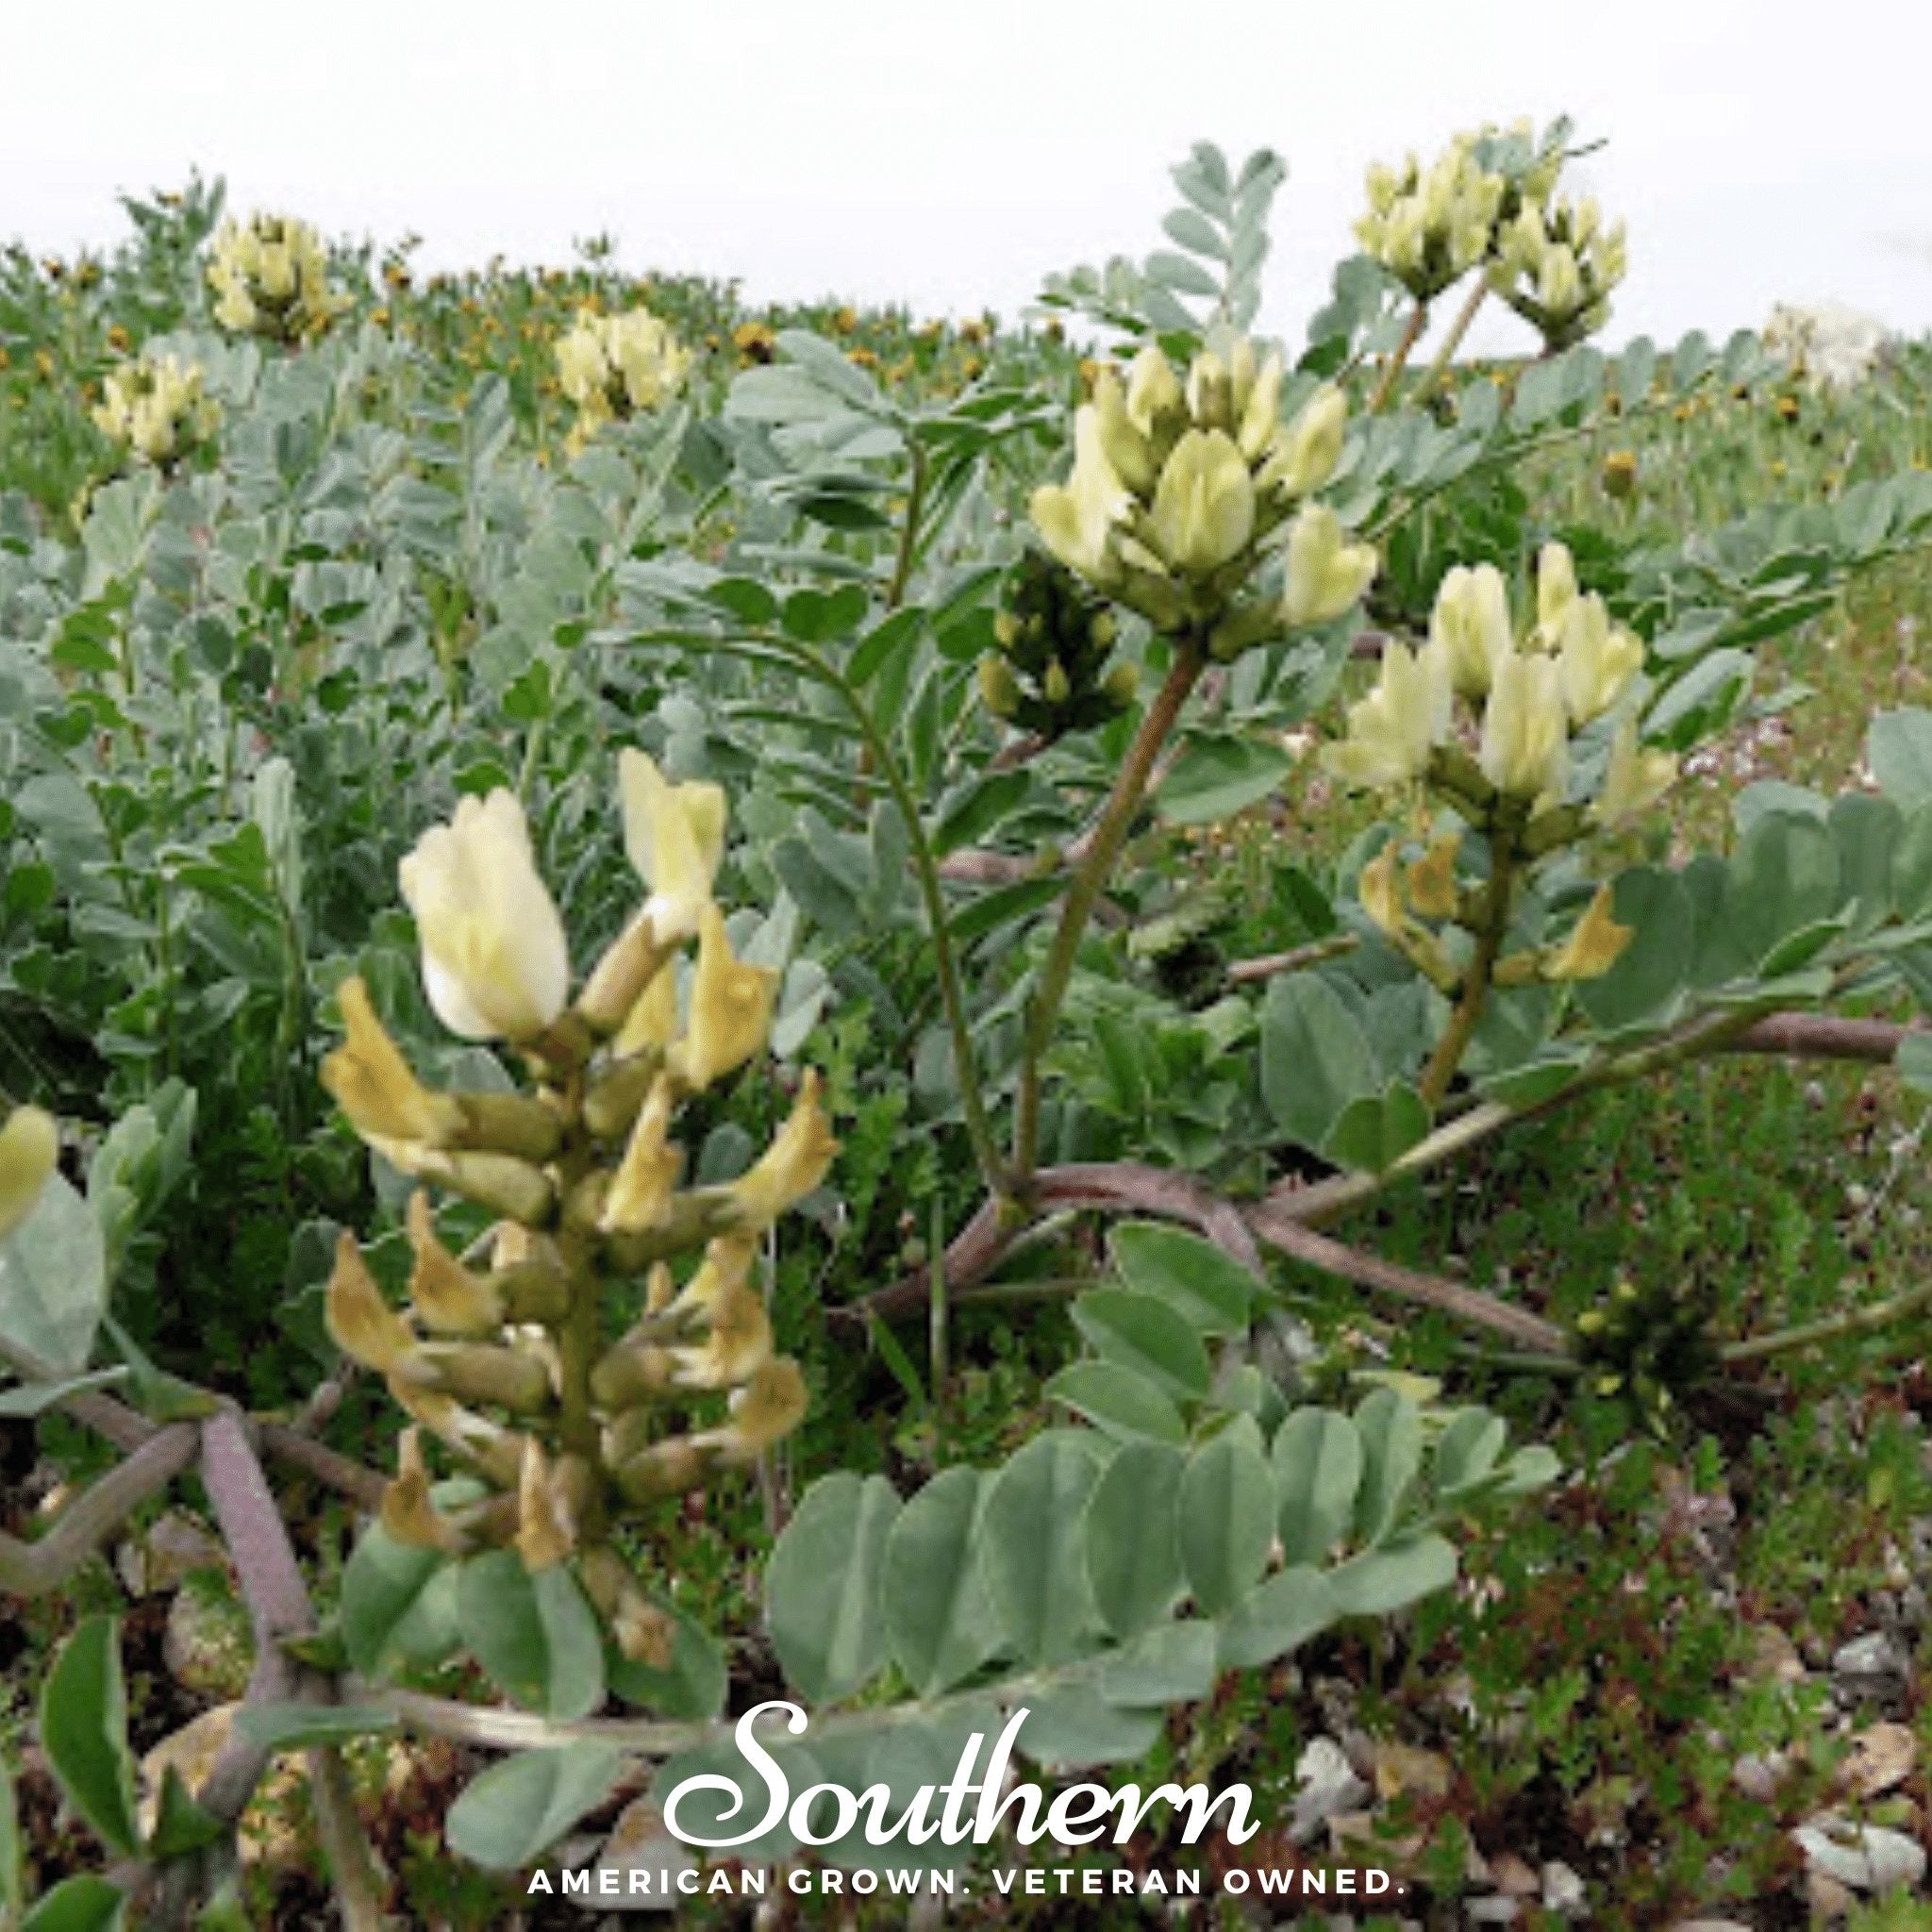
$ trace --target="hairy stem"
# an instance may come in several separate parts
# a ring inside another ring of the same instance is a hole
[[[1475,945],[1456,1008],[1423,1073],[1419,1090],[1422,1100],[1432,1111],[1440,1107],[1470,1043],[1487,1004],[1492,974],[1507,932],[1514,884],[1513,856],[1507,845],[1492,846],[1491,874],[1485,890],[1475,934]]]
[[[1378,414],[1391,399],[1395,386],[1407,360],[1427,324],[1428,310],[1426,303],[1417,299],[1410,312],[1403,334],[1393,353],[1384,367],[1377,384],[1366,407],[1366,414]]]
[[[885,594],[884,603],[887,610],[897,609],[904,601],[914,561],[929,480],[929,462],[924,446],[916,441],[910,442],[911,478],[900,527],[892,572]]]
[[[99,1478],[64,1509],[51,1532],[31,1542],[0,1532],[0,1594],[25,1597],[39,1596],[60,1586],[132,1513],[191,1464],[198,1449],[198,1431],[190,1424],[175,1424],[146,1440],[124,1461]]]
[[[1452,358],[1469,331],[1489,292],[1488,276],[1479,274],[1470,293],[1455,319],[1447,335],[1430,363],[1412,401],[1418,406],[1426,401],[1443,380]]]
[[[1074,970],[1080,941],[1139,808],[1162,747],[1205,667],[1205,655],[1196,641],[1177,642],[1174,658],[1161,688],[1146,712],[1073,876],[1058,927],[1028,1011],[1018,1090],[1010,1176],[1015,1192],[1025,1192],[1038,1159],[1042,1065]]]
[[[333,1687],[327,1679],[298,1667],[282,1647],[283,1639],[313,1632],[315,1617],[289,1536],[239,1414],[225,1409],[202,1428],[202,1472],[250,1614],[257,1657],[244,1701],[253,1707],[290,1701],[332,1702]],[[335,1746],[320,1746],[306,1753],[310,1786],[344,1932],[381,1932],[384,1882],[350,1799],[345,1771]],[[237,1733],[233,1735],[196,1797],[205,1807],[230,1824],[241,1816],[272,1755]]]
[[[1932,1301],[1932,1283],[1872,1305],[1724,1345],[1720,1352],[1721,1360],[1727,1366],[1761,1360],[1798,1349],[1874,1332],[1921,1311]]]

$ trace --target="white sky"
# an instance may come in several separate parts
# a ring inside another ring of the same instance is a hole
[[[1373,6],[1277,0],[1181,0],[1170,7],[1009,0],[859,6],[826,0],[724,0],[718,6],[583,0],[540,9],[496,0],[327,0],[303,8],[242,0],[8,8],[7,109],[0,116],[0,236],[62,251],[121,232],[115,192],[179,184],[192,165],[228,176],[232,205],[288,207],[335,232],[425,236],[424,263],[570,259],[573,238],[609,231],[625,264],[741,276],[751,297],[908,299],[920,311],[1017,310],[1047,271],[1158,245],[1158,219],[1175,199],[1165,170],[1203,135],[1237,158],[1264,142],[1288,157],[1262,326],[1297,339],[1348,239],[1365,166],[1481,120],[1568,112],[1610,144],[1575,172],[1630,228],[1630,271],[1609,335],[1758,325],[1774,299],[1840,299],[1913,333],[1932,329],[1932,18],[1924,0],[1382,0]]]

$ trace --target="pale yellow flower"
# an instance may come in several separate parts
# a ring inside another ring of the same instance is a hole
[[[325,1057],[320,1071],[322,1082],[358,1130],[364,1135],[434,1146],[446,1142],[459,1123],[459,1110],[450,1097],[425,1090],[376,1014],[362,978],[351,975],[338,990],[337,999],[348,1033],[343,1044]]]
[[[1158,344],[1149,343],[1139,352],[1128,368],[1125,400],[1128,417],[1142,434],[1152,439],[1163,422],[1185,407],[1184,390]]]
[[[740,1226],[764,1228],[814,1190],[824,1178],[839,1148],[820,1102],[820,1081],[816,1070],[807,1069],[791,1111],[761,1158],[729,1187]]]
[[[1029,506],[1032,521],[1049,550],[1068,568],[1096,582],[1110,581],[1118,569],[1110,548],[1115,528],[1130,510],[1133,497],[1108,459],[1102,445],[1099,421],[1091,404],[1077,410],[1074,425],[1075,460],[1067,485],[1044,485],[1034,492]]]
[[[676,1034],[678,1015],[677,978],[675,959],[667,958],[634,1002],[612,1043],[613,1054],[621,1058],[647,1051],[662,1051],[669,1047]]]
[[[1591,817],[1606,829],[1614,828],[1656,803],[1677,778],[1678,759],[1674,753],[1641,746],[1635,717],[1626,716],[1620,720],[1614,732],[1601,792],[1591,808]]]
[[[671,1083],[660,1075],[639,1111],[619,1166],[605,1199],[599,1220],[602,1233],[642,1233],[662,1224],[669,1212],[673,1193],[683,1168],[684,1152],[668,1139],[674,1109]]]
[[[1445,738],[1450,721],[1450,694],[1441,656],[1427,648],[1416,653],[1393,639],[1384,645],[1380,678],[1370,693],[1348,708],[1346,738],[1323,749],[1324,767],[1352,787],[1378,789],[1405,784],[1424,774],[1433,747]]]
[[[1510,796],[1534,800],[1560,792],[1567,773],[1568,722],[1557,661],[1541,654],[1512,654],[1497,664],[1484,714],[1479,760],[1483,773],[1499,791]]]
[[[670,945],[697,932],[704,908],[711,904],[712,884],[722,858],[727,804],[722,787],[699,780],[675,785],[666,780],[650,756],[628,746],[620,754],[619,768],[626,853],[650,892],[643,910],[658,946]]]
[[[1340,460],[1346,424],[1347,405],[1345,393],[1336,385],[1324,384],[1310,397],[1280,438],[1257,479],[1257,488],[1264,492],[1275,490],[1288,498],[1306,497],[1327,482]]]
[[[570,974],[567,945],[559,915],[538,873],[522,807],[510,791],[500,788],[484,800],[465,795],[450,824],[426,831],[400,866],[401,889],[418,924],[425,989],[432,1007],[450,1030],[471,1040],[534,1038],[558,1018],[567,998]]]
[[[792,1431],[807,1413],[808,1396],[797,1364],[786,1357],[764,1363],[731,1398],[729,1419],[724,1427],[691,1437],[693,1446],[713,1451],[731,1460],[750,1460]]]
[[[1609,709],[1644,664],[1644,645],[1631,631],[1611,624],[1601,597],[1593,593],[1573,598],[1561,617],[1557,659],[1562,688],[1572,722],[1580,726]]]
[[[1282,618],[1291,626],[1320,625],[1340,616],[1357,603],[1375,575],[1378,559],[1372,544],[1347,541],[1340,522],[1324,504],[1309,504],[1299,512],[1290,529],[1287,550],[1286,587],[1282,604]]]
[[[732,953],[722,912],[713,904],[701,916],[697,964],[691,985],[686,1037],[672,1052],[672,1067],[692,1089],[701,1091],[744,1063],[766,1043],[778,977],[771,971],[739,961]]]
[[[53,1117],[38,1108],[24,1106],[16,1108],[0,1129],[0,1241],[24,1223],[37,1204],[45,1182],[55,1170],[58,1153],[58,1131]]]
[[[1473,568],[1457,564],[1443,576],[1431,616],[1430,643],[1442,655],[1453,689],[1460,695],[1476,699],[1488,693],[1496,664],[1514,651],[1507,587],[1499,570],[1488,562]]]
[[[1161,558],[1174,570],[1189,575],[1208,575],[1239,554],[1254,533],[1255,493],[1248,467],[1233,440],[1221,430],[1190,430],[1179,439],[1162,469],[1150,514],[1152,541]]]
[[[407,1215],[407,1230],[414,1259],[409,1287],[410,1307],[427,1330],[438,1335],[466,1337],[485,1334],[500,1328],[505,1319],[503,1302],[491,1282],[465,1268],[438,1238],[427,1194],[419,1189],[411,1193]]]
[[[1599,978],[1610,970],[1634,935],[1634,927],[1618,924],[1612,916],[1613,893],[1610,884],[1600,885],[1585,913],[1562,946],[1546,957],[1542,970],[1545,977],[1552,980],[1582,980]]]
[[[334,1267],[327,1286],[325,1306],[325,1324],[331,1338],[342,1352],[362,1366],[387,1375],[398,1369],[417,1347],[417,1339],[407,1322],[387,1305],[352,1234],[345,1230],[339,1237]]]
[[[1129,414],[1124,388],[1111,368],[1101,370],[1095,379],[1092,397],[1096,435],[1104,455],[1126,488],[1143,496],[1152,491],[1158,475],[1149,438]]]

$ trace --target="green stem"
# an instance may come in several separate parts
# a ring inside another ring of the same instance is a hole
[[[1390,1186],[1462,1153],[1514,1124],[1542,1115],[1602,1089],[1648,1077],[1688,1061],[1719,1053],[1777,1006],[1768,1001],[1697,1019],[1659,1041],[1598,1060],[1557,1092],[1528,1106],[1516,1107],[1495,1100],[1482,1101],[1447,1121],[1379,1174],[1362,1170],[1337,1175],[1282,1197],[1292,1206],[1294,1218],[1312,1227],[1324,1227],[1384,1192]]]
[[[593,1468],[599,1465],[599,1431],[592,1410],[590,1377],[602,1345],[600,1284],[593,1267],[585,1258],[570,1270],[570,1305],[558,1336],[559,1376],[558,1404],[558,1441],[564,1450],[584,1457]]]
[[[1759,1360],[1808,1346],[1870,1333],[1916,1313],[1932,1302],[1932,1285],[1925,1285],[1867,1307],[1797,1324],[1774,1333],[1726,1344],[1719,1354],[1726,1366]]]
[[[902,520],[892,573],[885,593],[884,606],[888,611],[895,609],[903,603],[916,554],[917,542],[929,480],[929,461],[924,446],[916,441],[911,443],[911,479]]]
[[[1492,848],[1492,873],[1485,891],[1474,955],[1464,976],[1461,993],[1446,1028],[1423,1073],[1419,1091],[1422,1099],[1432,1111],[1440,1107],[1473,1037],[1487,1004],[1493,971],[1507,933],[1514,883],[1514,857],[1509,845],[1500,842]]]
[[[1489,291],[1487,276],[1478,275],[1473,289],[1456,318],[1448,333],[1425,372],[1421,386],[1412,401],[1418,406],[1429,399],[1444,377],[1450,362],[1468,332]]]
[[[904,824],[933,947],[937,977],[951,1041],[964,1124],[983,1180],[995,1196],[1008,1193],[1007,1171],[993,1134],[977,1069],[963,984],[947,921],[943,886],[919,808],[897,758],[861,694],[840,670],[810,648],[782,635],[757,631],[750,655],[769,660],[774,655],[834,691],[852,717],[876,776],[883,781]],[[713,634],[673,632],[651,633],[658,641],[719,648],[721,641]]]
[[[1144,716],[1074,875],[1028,1015],[1020,1073],[1011,1167],[1017,1189],[1023,1192],[1037,1164],[1041,1094],[1041,1067],[1074,970],[1079,942],[1141,802],[1157,759],[1206,663],[1201,644],[1191,639],[1177,642],[1174,658],[1161,688]]]
[[[1417,300],[1413,306],[1404,331],[1394,352],[1385,366],[1366,408],[1366,414],[1378,414],[1390,400],[1403,369],[1426,325],[1428,311],[1426,303]]]

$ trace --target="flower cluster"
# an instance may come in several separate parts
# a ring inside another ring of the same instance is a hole
[[[1608,313],[1608,295],[1626,270],[1624,225],[1604,225],[1594,200],[1556,198],[1567,123],[1556,124],[1539,142],[1526,119],[1505,130],[1491,126],[1458,135],[1426,170],[1412,153],[1400,171],[1377,162],[1368,172],[1369,208],[1355,226],[1359,244],[1424,306],[1474,269],[1486,268],[1490,285],[1540,331],[1550,348],[1568,348],[1602,325]]]
[[[217,232],[206,275],[216,298],[215,319],[225,329],[292,344],[323,334],[347,302],[328,287],[326,257],[317,233],[309,225],[289,217],[258,213],[242,225],[227,219]]]
[[[1349,708],[1347,736],[1323,752],[1326,769],[1351,787],[1372,789],[1424,784],[1488,840],[1492,874],[1549,856],[1591,832],[1612,830],[1657,800],[1677,775],[1675,756],[1641,745],[1636,696],[1645,651],[1639,638],[1611,620],[1600,596],[1580,591],[1568,549],[1551,542],[1539,559],[1535,621],[1518,638],[1503,576],[1492,565],[1453,568],[1441,584],[1426,641],[1418,650],[1391,640],[1375,688]],[[1461,833],[1450,831],[1403,872],[1393,843],[1362,874],[1362,902],[1375,923],[1432,980],[1453,987],[1458,975],[1424,919],[1471,924],[1483,911],[1456,882]],[[1494,983],[1591,977],[1608,969],[1630,935],[1613,921],[1606,887],[1564,945],[1499,960]],[[1574,744],[1587,729],[1603,754],[1586,797],[1574,797]]]
[[[1103,600],[1092,596],[1071,572],[1040,554],[1029,552],[1015,569],[1007,605],[995,620],[995,650],[982,658],[977,668],[981,698],[993,715],[1050,741],[1071,731],[1102,724],[1133,703],[1139,682],[1133,664],[1108,665],[1119,630],[1114,614]]]
[[[1626,273],[1625,225],[1620,221],[1605,227],[1595,200],[1587,196],[1575,201],[1555,198],[1543,204],[1526,203],[1500,233],[1491,282],[1510,307],[1538,328],[1551,350],[1569,348],[1603,325],[1609,313],[1609,293]]]
[[[1362,595],[1377,566],[1372,547],[1350,541],[1330,508],[1305,501],[1331,478],[1341,458],[1347,404],[1339,388],[1318,388],[1288,425],[1281,420],[1285,371],[1277,351],[1263,358],[1242,338],[1224,350],[1204,348],[1182,381],[1158,345],[1143,347],[1123,376],[1110,367],[1096,371],[1091,400],[1075,414],[1074,470],[1066,485],[1042,486],[1031,498],[1031,518],[1049,551],[1071,571],[1165,632],[1196,634],[1223,659],[1282,631],[1339,618]]]
[[[1367,173],[1369,209],[1356,224],[1355,234],[1363,250],[1394,275],[1419,302],[1429,302],[1490,255],[1510,183],[1503,173],[1485,166],[1478,153],[1479,135],[1460,133],[1425,171],[1412,152],[1400,171],[1377,162]]]
[[[103,399],[92,410],[92,420],[104,433],[156,467],[171,468],[214,436],[220,422],[220,408],[204,393],[202,370],[170,356],[156,358],[143,356],[117,366],[105,378]]]
[[[666,324],[641,306],[618,316],[605,316],[584,308],[572,328],[557,340],[555,350],[559,388],[579,409],[579,434],[586,437],[605,423],[659,408],[680,390],[689,373],[691,358]]]
[[[1774,307],[1760,338],[1765,350],[1785,359],[1793,371],[1820,389],[1843,390],[1854,388],[1879,366],[1893,340],[1882,323],[1838,303],[1808,306],[1780,304]]]
[[[17,1108],[0,1128],[0,1241],[5,1239],[28,1217],[57,1162],[58,1148],[58,1129],[53,1118],[36,1107]]]
[[[458,1257],[441,1243],[425,1192],[411,1199],[407,1225],[414,1258],[406,1314],[387,1304],[352,1237],[343,1236],[327,1298],[329,1331],[347,1355],[380,1374],[411,1419],[382,1519],[399,1540],[451,1552],[513,1546],[532,1571],[568,1560],[630,1657],[662,1663],[667,1629],[610,1545],[608,1527],[619,1512],[696,1489],[716,1467],[746,1462],[797,1425],[807,1398],[796,1363],[779,1356],[754,1274],[759,1244],[779,1217],[822,1182],[836,1149],[812,1072],[765,1153],[734,1181],[681,1188],[686,1154],[674,1136],[678,1110],[761,1052],[771,1026],[775,975],[736,957],[711,887],[723,852],[726,800],[716,785],[669,782],[647,756],[627,750],[620,760],[626,849],[648,892],[572,998],[564,924],[537,871],[524,811],[508,791],[466,799],[402,861],[401,886],[418,924],[425,989],[439,1018],[465,1040],[508,1040],[533,1072],[536,1092],[437,1092],[422,1085],[355,977],[340,989],[347,1039],[324,1063],[323,1079],[360,1135],[401,1172],[481,1204],[498,1219],[475,1250]],[[427,1432],[488,1488],[478,1501],[445,1509],[432,1493],[419,1432]],[[635,1318],[616,1336],[608,1318],[619,1303]]]

